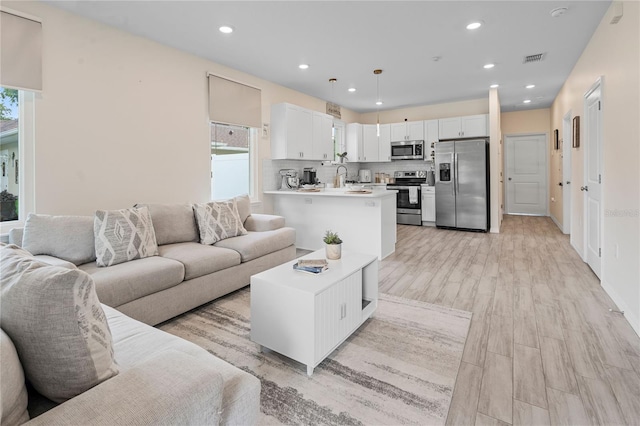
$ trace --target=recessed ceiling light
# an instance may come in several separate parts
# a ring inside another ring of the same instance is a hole
[[[475,22],[468,24],[466,27],[466,29],[470,30],[474,30],[477,29],[482,26],[482,23],[480,22]]]
[[[568,8],[566,7],[558,7],[560,8],[556,8],[550,11],[550,15],[555,18],[559,17],[565,14],[568,10]]]
[[[527,99],[522,102],[526,104],[531,103],[531,100],[530,99]]]
[[[233,27],[229,26],[221,26],[220,28],[219,26],[219,31],[225,34],[229,34],[233,32],[234,31]]]
[[[352,87],[347,90],[350,92],[355,92],[356,90],[357,89]]]
[[[494,84],[490,85],[490,88],[498,88],[499,86],[499,84]]]
[[[382,101],[378,101],[377,100],[376,105],[381,105],[384,103]]]
[[[528,84],[530,85],[526,85],[525,88],[530,89],[534,88],[535,86],[535,84]]]
[[[485,65],[484,66],[485,69],[490,69],[494,67],[496,65],[492,63],[490,63]]]
[[[309,65],[307,64],[300,64],[299,66],[299,70],[300,69],[304,70],[309,68]]]

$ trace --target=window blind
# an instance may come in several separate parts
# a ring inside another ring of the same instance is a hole
[[[256,128],[261,128],[261,90],[221,77],[213,75],[209,75],[209,112],[210,120],[214,122]]]
[[[0,84],[4,87],[27,90],[42,91],[42,23],[3,11],[0,14]]]

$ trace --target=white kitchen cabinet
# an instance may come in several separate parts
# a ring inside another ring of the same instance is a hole
[[[424,132],[424,121],[406,121],[408,122],[396,123],[391,124],[391,141],[419,140],[424,140],[425,137]]]
[[[424,226],[435,225],[435,187],[431,186],[424,186],[424,184],[421,188],[422,214],[422,221]]]
[[[284,103],[272,105],[271,112],[271,155],[272,159],[312,159],[313,131],[312,111],[306,109],[295,105]]]
[[[360,151],[362,154],[359,161],[362,162],[379,162],[379,138],[377,134],[377,124],[364,124],[363,128],[362,149]]]
[[[476,137],[487,137],[489,128],[488,123],[488,114],[480,114],[482,115],[477,115],[458,117],[454,117],[443,119],[439,119],[439,140]]]
[[[333,160],[334,154],[334,147],[332,135],[333,117],[329,115],[314,111],[312,114],[313,129],[312,138],[312,159],[324,161],[325,160]]]
[[[391,162],[391,124],[380,124],[380,135],[378,139],[378,156],[379,162]]]
[[[348,162],[359,162],[364,155],[363,148],[363,125],[358,123],[348,123],[346,129],[346,149]]]
[[[435,120],[425,120],[424,123],[425,147],[424,152],[425,158],[424,156],[425,161],[435,161],[435,145],[439,140],[439,120]]]

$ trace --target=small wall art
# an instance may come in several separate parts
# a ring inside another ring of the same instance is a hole
[[[557,150],[559,149],[559,131],[560,130],[556,129],[554,131],[554,149]]]
[[[575,148],[579,148],[580,146],[580,116],[575,116],[573,119],[573,138],[572,147]]]

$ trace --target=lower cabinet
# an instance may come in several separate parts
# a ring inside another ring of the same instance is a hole
[[[435,222],[435,187],[427,187],[423,186],[421,189],[422,205],[422,222]]]

